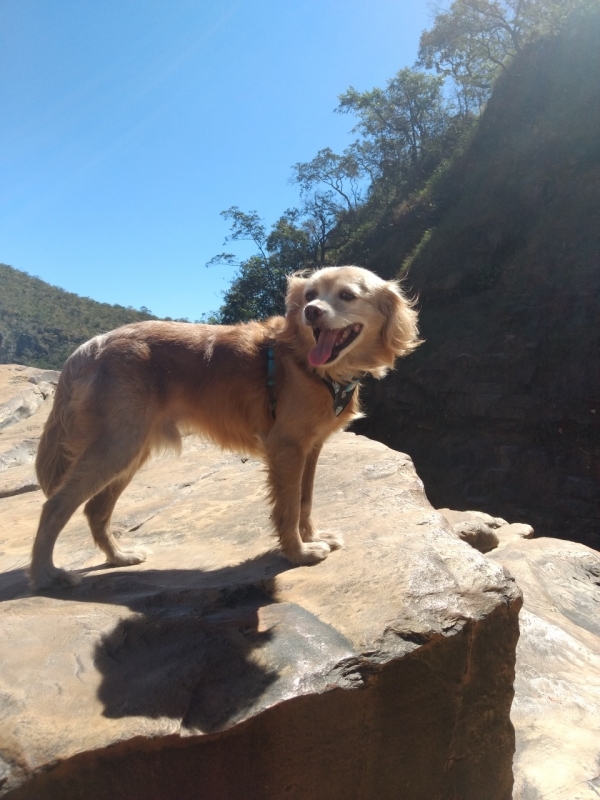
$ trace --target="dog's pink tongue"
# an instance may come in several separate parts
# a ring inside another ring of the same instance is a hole
[[[320,366],[327,362],[330,357],[340,331],[335,329],[331,330],[322,330],[316,345],[308,354],[308,361],[313,366]]]

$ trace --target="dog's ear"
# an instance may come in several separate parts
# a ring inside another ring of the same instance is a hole
[[[299,339],[299,333],[303,326],[301,324],[301,313],[304,302],[304,291],[308,279],[300,273],[295,273],[287,277],[288,285],[286,296],[286,308],[285,325],[282,330],[278,335],[278,340],[286,342],[290,344],[297,344]]]
[[[418,316],[413,307],[415,302],[406,298],[403,294],[398,284],[394,281],[388,281],[378,290],[377,297],[380,310],[386,318],[382,333],[384,345],[392,352],[394,357],[408,354],[422,343],[418,335]]]
[[[286,296],[286,316],[294,315],[302,307],[304,300],[304,289],[309,279],[302,273],[295,273],[287,277],[288,286]]]

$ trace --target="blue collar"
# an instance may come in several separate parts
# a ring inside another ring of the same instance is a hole
[[[356,389],[360,384],[360,380],[354,380],[345,386],[343,386],[328,377],[320,378],[331,393],[333,400],[333,411],[336,416],[339,416],[349,403]],[[269,398],[269,409],[272,417],[275,419],[276,400],[274,391],[275,383],[275,362],[274,349],[272,346],[267,349],[267,387]]]

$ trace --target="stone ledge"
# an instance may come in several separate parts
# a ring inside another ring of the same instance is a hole
[[[116,526],[152,549],[146,564],[118,570],[105,568],[79,513],[58,540],[57,563],[80,571],[83,583],[73,591],[30,597],[24,572],[43,497],[35,491],[1,500],[4,539],[0,583],[0,634],[5,645],[0,673],[0,793],[12,800],[155,798],[231,798],[333,800],[385,798],[487,800],[510,800],[514,733],[510,718],[521,594],[506,571],[455,537],[442,517],[430,507],[409,457],[352,434],[341,434],[325,446],[317,473],[315,517],[322,528],[344,532],[346,547],[315,567],[292,568],[272,547],[262,465],[189,438],[181,458],[163,458],[150,463],[138,475],[117,506]]]

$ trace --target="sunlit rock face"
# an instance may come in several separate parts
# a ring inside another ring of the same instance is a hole
[[[558,798],[566,800],[594,800],[600,793],[600,554],[584,545],[548,538],[515,540],[508,532],[507,542],[488,555],[492,560],[505,566],[515,578],[524,595],[524,604],[520,616],[521,635],[517,649],[517,664],[514,701],[511,715],[516,731],[517,748],[514,765],[515,779],[514,800],[537,800],[541,798]]]
[[[409,457],[350,433],[337,436],[325,446],[318,468],[314,516],[320,527],[344,534],[346,546],[315,567],[294,568],[278,554],[270,527],[262,465],[189,437],[181,457],[163,456],[141,470],[116,507],[114,528],[149,549],[147,562],[131,568],[106,568],[79,511],[58,539],[55,562],[81,574],[79,587],[38,596],[29,592],[25,571],[43,498],[33,472],[34,445],[48,412],[53,383],[48,381],[47,400],[0,430],[0,454],[20,448],[30,454],[2,468],[0,611],[0,793],[10,798],[112,800],[131,797],[226,800],[231,798],[336,800],[384,798],[510,800],[515,734],[510,718],[521,593],[504,569],[462,541],[428,502]],[[40,371],[2,367],[0,403],[14,403]]]

